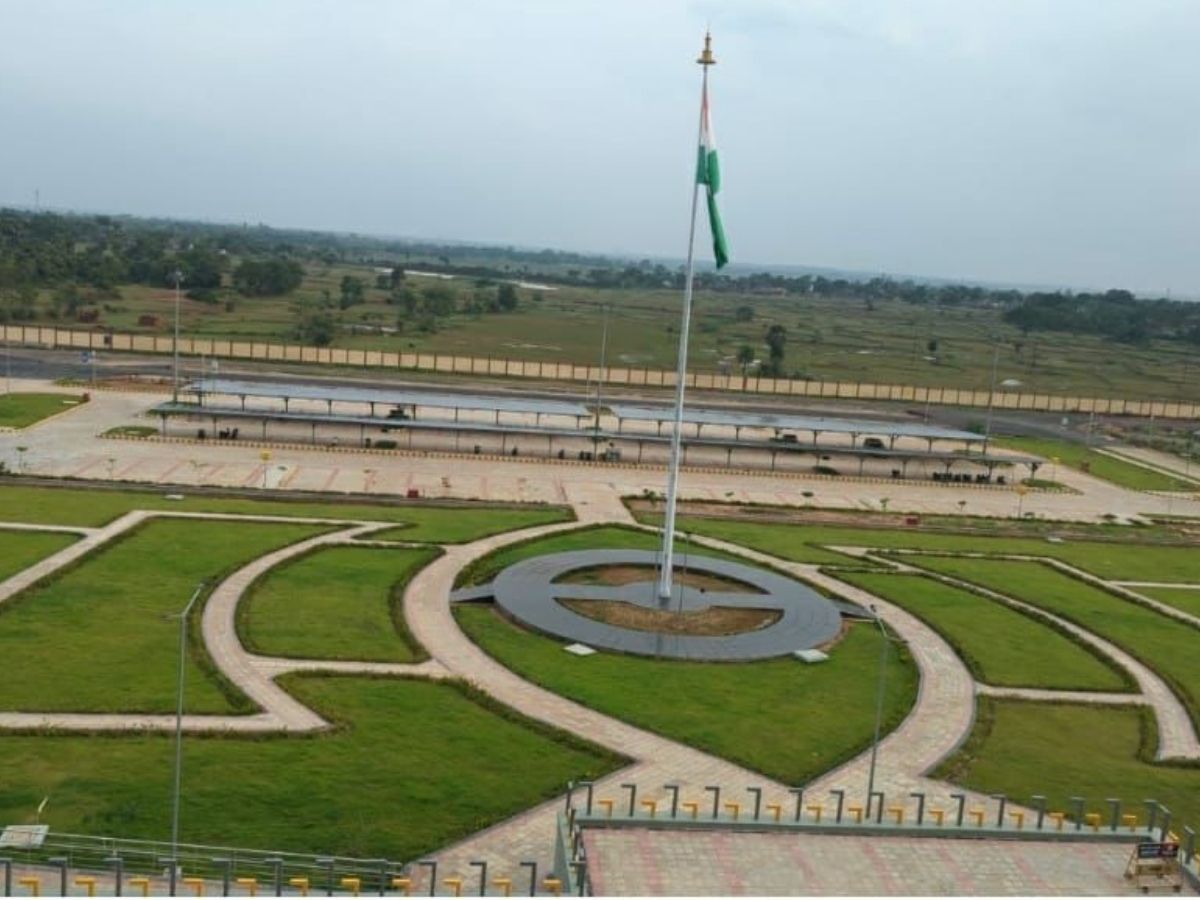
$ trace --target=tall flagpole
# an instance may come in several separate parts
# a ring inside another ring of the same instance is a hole
[[[676,392],[667,491],[667,501],[663,532],[661,563],[657,593],[660,600],[669,600],[672,595],[673,567],[673,553],[682,431],[683,412],[686,384],[688,345],[694,281],[694,241],[700,182],[694,177],[686,266],[683,309],[677,358]],[[701,147],[707,90],[708,67],[716,63],[711,50],[711,35],[706,33],[704,49],[696,62],[702,66],[702,98],[696,148]]]

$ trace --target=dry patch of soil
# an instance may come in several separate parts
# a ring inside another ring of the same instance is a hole
[[[643,565],[603,565],[575,570],[556,580],[556,583],[620,586],[639,583],[649,583],[657,580],[657,572],[654,567]],[[749,594],[764,594],[760,589],[738,580],[713,574],[682,570],[677,566],[674,573],[673,582],[700,590],[730,592]]]

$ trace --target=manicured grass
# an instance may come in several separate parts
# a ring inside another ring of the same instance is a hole
[[[344,727],[323,736],[254,739],[190,736],[185,737],[180,839],[191,842],[410,861],[564,790],[566,780],[598,776],[616,767],[612,757],[473,699],[462,686],[402,679],[294,676],[282,680],[289,691]],[[42,818],[53,830],[164,840],[170,836],[172,741],[170,734],[126,736],[38,735],[0,736],[0,823],[30,822],[42,797],[52,798]]]
[[[1049,461],[1057,456],[1058,464],[1082,471],[1087,471],[1094,476],[1121,486],[1137,490],[1185,491],[1196,489],[1194,484],[1155,471],[1144,467],[1099,453],[1085,445],[1047,438],[1015,437],[1004,437],[996,441],[997,445],[1034,454],[1046,458],[1048,464],[1040,470],[1041,474],[1049,476],[1054,464]]]
[[[390,502],[367,503],[296,501],[277,498],[259,499],[188,492],[186,488],[164,488],[160,491],[135,491],[27,486],[11,483],[0,485],[0,521],[45,524],[100,526],[127,512],[136,509],[366,520],[407,524],[392,535],[397,540],[431,542],[459,542],[530,524],[572,520],[573,514],[566,507],[501,507],[465,505],[448,507]],[[183,500],[167,500],[166,494],[183,494]]]
[[[825,663],[809,666],[789,658],[749,663],[695,663],[602,653],[582,658],[564,652],[563,643],[522,630],[500,616],[491,605],[460,604],[454,608],[457,620],[467,634],[504,665],[555,692],[636,725],[705,750],[790,784],[801,784],[864,749],[871,742],[881,635],[871,624],[853,626]],[[903,647],[894,645],[889,660],[885,713],[887,730],[895,728],[916,700],[918,675]]]
[[[261,654],[302,658],[403,662],[425,657],[405,625],[402,607],[403,590],[413,574],[439,554],[435,548],[411,549],[407,548],[385,549],[341,546],[321,548],[270,572],[253,587],[249,597],[239,606],[239,632],[246,646]]]
[[[1038,538],[1017,538],[935,532],[904,528],[888,529],[750,522],[730,519],[683,517],[678,528],[690,533],[723,539],[795,562],[838,565],[853,562],[850,558],[823,548],[827,546],[862,546],[883,549],[907,549],[969,553],[1031,555],[1053,558],[1108,579],[1200,582],[1200,545],[1188,546],[1138,542],[1143,532],[1128,528],[1121,541],[1084,541],[1068,540],[1058,543]],[[651,516],[638,518],[652,523]]]
[[[947,574],[988,588],[1058,614],[1117,644],[1138,658],[1167,681],[1186,706],[1194,723],[1200,722],[1200,630],[1134,602],[1126,600],[1060,573],[1043,564],[1032,562],[926,557],[915,558],[922,567]]]
[[[0,580],[6,579],[12,575],[74,543],[79,536],[64,533],[5,530],[0,530]]]
[[[1132,686],[1115,664],[1044,623],[998,603],[927,577],[913,574],[848,572],[838,576],[905,609],[927,622],[952,645],[980,682],[1001,686],[1104,691],[1132,690]]]
[[[402,527],[384,530],[365,536],[366,540],[389,540],[405,542],[420,541],[436,543],[465,543],[500,533],[542,525],[572,521],[574,513],[567,507],[529,505],[525,508],[491,507],[447,508],[427,507],[416,509],[411,507],[418,515],[405,517],[414,523],[412,527]]]
[[[79,395],[56,393],[9,393],[0,395],[0,427],[23,428],[55,414],[71,408],[81,403],[83,398]]]
[[[1163,588],[1135,587],[1131,590],[1170,605],[1185,612],[1200,617],[1200,588]]]
[[[519,561],[541,555],[587,549],[616,549],[657,550],[661,545],[661,536],[652,533],[617,525],[612,526],[586,527],[551,536],[518,543],[501,549],[477,560],[462,570],[457,578],[457,586],[485,584],[503,569]],[[682,567],[685,553],[747,562],[744,558],[692,544],[681,539],[676,541],[676,564]]]
[[[1086,797],[1088,811],[1099,811],[1108,820],[1107,798],[1120,798],[1144,825],[1147,820],[1143,799],[1154,798],[1171,809],[1176,824],[1196,826],[1200,821],[1200,766],[1152,764],[1156,732],[1151,711],[1132,708],[1039,703],[981,697],[973,733],[962,749],[933,773],[985,793],[1002,793],[1025,804],[1034,793],[1048,796],[1048,809],[1071,811],[1070,796]]]
[[[321,526],[192,520],[156,520],[91,555],[62,574],[0,605],[0,656],[4,661],[4,675],[0,680],[0,710],[173,713],[176,703],[179,624],[172,616],[180,612],[202,579],[213,585],[224,574],[266,552],[321,532]],[[199,713],[245,712],[252,707],[235,689],[218,681],[198,640],[199,608],[192,619],[192,649],[186,671],[186,710]]]

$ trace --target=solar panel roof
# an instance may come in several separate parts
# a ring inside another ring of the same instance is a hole
[[[414,390],[403,388],[370,388],[333,385],[300,384],[214,379],[204,379],[188,385],[187,390],[192,392],[278,399],[368,403],[397,406],[419,406],[567,416],[584,417],[593,415],[588,408],[579,403],[546,399]]]
[[[741,412],[690,407],[685,406],[683,417],[687,423],[722,425],[734,427],[752,427],[773,428],[792,431],[818,431],[828,433],[850,433],[864,435],[901,436],[963,441],[980,441],[983,437],[974,433],[922,424],[897,421],[833,418],[756,412]],[[666,406],[650,406],[609,403],[608,408],[620,419],[657,422],[673,419],[673,408]]]

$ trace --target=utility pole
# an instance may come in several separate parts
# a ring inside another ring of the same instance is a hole
[[[985,433],[983,445],[983,452],[985,456],[988,451],[990,439],[998,368],[998,363],[1000,348],[999,343],[995,343],[994,350],[989,395],[985,426]]]

